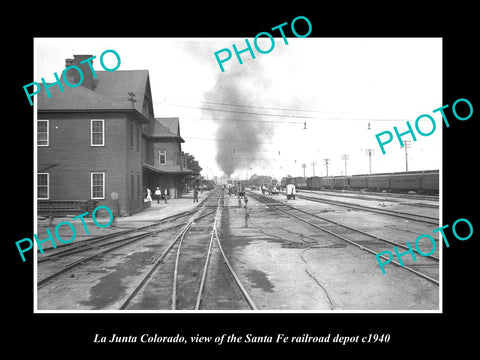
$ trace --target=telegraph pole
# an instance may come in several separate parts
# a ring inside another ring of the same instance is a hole
[[[322,159],[324,160],[324,164],[326,165],[326,176],[328,176],[328,167],[330,159],[326,158]]]
[[[349,155],[347,154],[343,154],[345,155],[341,155],[341,159],[345,161],[345,174],[344,174],[346,177],[347,173],[347,160],[349,160]]]
[[[312,162],[311,165],[313,169],[313,176],[315,176],[315,168],[316,162]]]
[[[305,179],[305,170],[307,165],[304,163],[305,164],[302,164],[303,172],[303,176]]]
[[[369,156],[369,173],[371,176],[371,157],[374,153],[374,149],[365,149],[365,154]]]
[[[405,149],[405,154],[406,166],[406,170],[408,173],[408,157],[407,148],[411,147],[411,141],[409,140],[403,140],[404,145]]]
[[[128,102],[129,100],[132,104],[132,108],[136,107],[135,106],[134,103],[138,101],[133,98],[136,96],[135,93],[131,92],[128,92],[128,94],[130,97],[128,98]]]

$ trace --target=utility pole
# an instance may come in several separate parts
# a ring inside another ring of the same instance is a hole
[[[411,147],[411,141],[409,140],[403,140],[404,145],[405,149],[406,166],[406,170],[408,173],[408,157],[407,148]]]
[[[136,96],[135,93],[131,92],[128,92],[128,94],[130,97],[129,96],[128,101],[131,101],[132,105],[132,108],[136,107],[134,105],[134,103],[138,101],[133,98]]]
[[[305,170],[307,165],[306,164],[302,164],[303,172],[303,176],[305,179]]]
[[[344,174],[346,177],[347,173],[347,160],[349,160],[349,155],[347,154],[343,154],[345,155],[341,155],[341,159],[345,161],[345,174]]]
[[[326,176],[328,176],[328,167],[330,159],[326,158],[322,159],[324,160],[324,164],[326,165]]]
[[[315,168],[316,162],[312,162],[311,165],[313,169],[313,176],[315,176]]]
[[[371,157],[374,153],[374,149],[365,149],[365,154],[369,156],[369,173],[371,176]]]

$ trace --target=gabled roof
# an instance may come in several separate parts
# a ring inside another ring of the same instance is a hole
[[[153,120],[153,111],[149,112],[145,111],[144,106],[147,96],[151,98],[148,70],[126,70],[109,72],[105,71],[96,71],[99,80],[96,83],[96,87],[92,90],[83,86],[71,87],[65,84],[61,75],[59,76],[64,90],[62,93],[59,85],[55,84],[49,88],[52,97],[49,98],[42,84],[42,88],[37,97],[39,111],[48,111],[97,110],[101,111],[116,110],[125,110],[132,111],[134,108],[148,120]],[[136,102],[132,106],[128,92],[134,92]]]
[[[148,70],[118,70],[113,72],[101,71],[97,71],[98,82],[94,90],[95,93],[101,94],[111,99],[127,104],[129,108],[135,107],[137,111],[142,112],[147,91],[150,92],[149,77]],[[133,98],[136,101],[132,107],[132,101],[127,101],[130,97],[129,92],[136,94]]]
[[[144,132],[145,136],[151,138],[177,138],[181,143],[185,142],[183,138],[179,134],[179,118],[156,118],[152,121],[145,127]],[[173,131],[168,129],[173,129]]]
[[[179,118],[177,117],[172,117],[170,118],[164,117],[162,118],[156,118],[168,131],[179,136],[180,136]]]

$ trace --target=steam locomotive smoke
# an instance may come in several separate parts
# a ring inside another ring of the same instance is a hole
[[[216,136],[217,144],[216,161],[226,176],[230,176],[237,170],[247,170],[262,161],[262,150],[265,137],[270,135],[268,125],[261,122],[261,116],[241,113],[245,112],[259,112],[254,108],[248,108],[248,106],[260,106],[268,83],[261,78],[262,71],[260,66],[253,66],[248,63],[249,69],[245,65],[230,69],[228,74],[224,73],[219,75],[213,88],[205,94],[205,100],[226,104],[239,105],[243,107],[216,105],[210,106],[226,111],[219,111],[203,110],[205,115],[213,119],[219,126]]]

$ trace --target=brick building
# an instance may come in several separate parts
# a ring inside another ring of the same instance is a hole
[[[75,65],[82,69],[84,78],[81,85],[73,88],[63,84],[63,93],[57,83],[49,88],[50,98],[43,89],[37,96],[37,197],[39,201],[48,202],[74,200],[86,200],[95,201],[95,205],[106,205],[113,209],[116,203],[111,199],[118,198],[118,210],[121,217],[142,211],[146,186],[168,186],[170,192],[175,191],[192,172],[182,166],[180,129],[178,119],[155,119],[148,70],[111,71],[95,71],[98,78],[94,79],[87,63],[79,64],[91,55],[75,55],[73,59],[67,59],[66,66]],[[77,70],[66,73],[68,82],[75,85],[79,82]]]
[[[155,118],[155,121],[151,121],[148,125],[143,125],[145,139],[144,144],[145,148],[143,152],[144,156],[142,164],[144,171],[144,182],[152,191],[157,187],[163,190],[167,189],[170,197],[179,197],[189,178],[195,174],[185,166],[181,145],[184,141],[180,134],[179,118]]]

